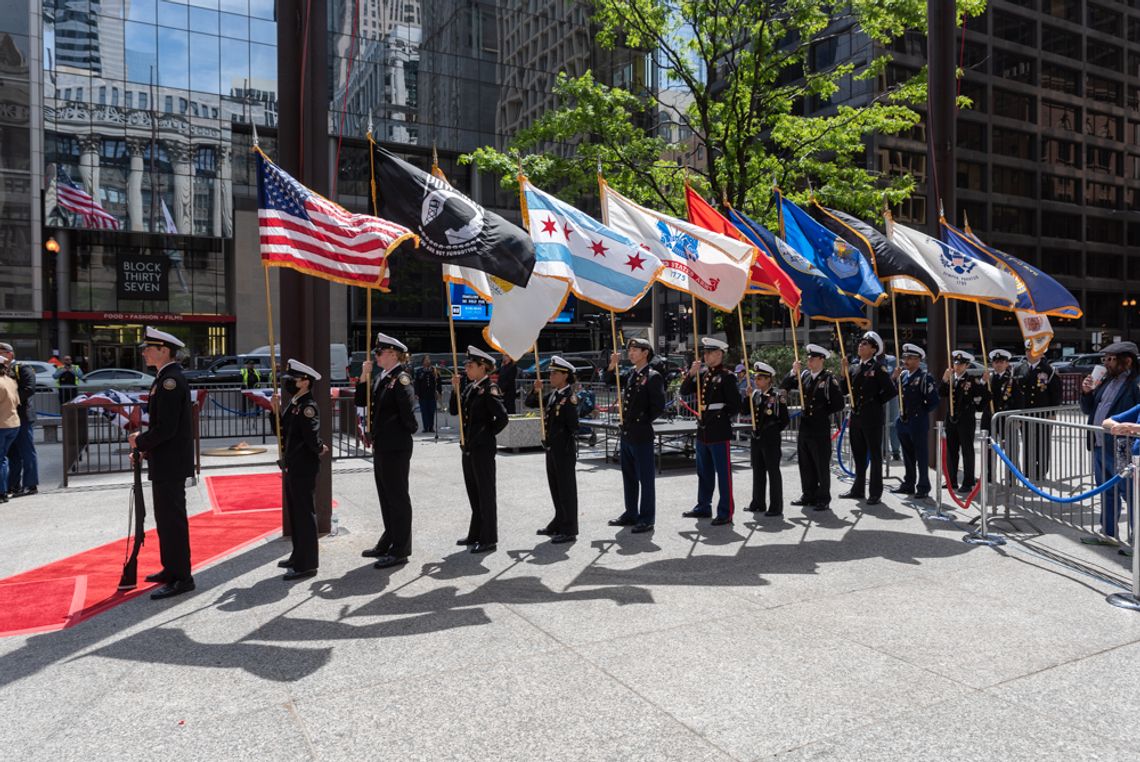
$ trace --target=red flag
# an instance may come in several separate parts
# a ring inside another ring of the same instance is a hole
[[[800,302],[800,292],[794,283],[765,252],[761,251],[754,261],[750,274],[749,291],[753,293],[760,293],[778,296],[791,309],[798,310]],[[687,186],[686,193],[689,221],[706,229],[741,241],[748,242],[733,224],[711,206],[691,188]]]

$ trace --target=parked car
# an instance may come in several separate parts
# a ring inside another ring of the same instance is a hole
[[[600,374],[593,362],[587,358],[579,355],[559,355],[565,360],[569,362],[574,366],[576,379],[580,382],[587,383],[594,381]],[[532,360],[527,366],[518,368],[518,378],[520,385],[525,380],[531,383],[535,377],[535,365]],[[541,359],[540,369],[543,379],[548,378],[550,362],[553,355],[549,355]]]
[[[349,377],[350,355],[346,345],[342,343],[333,343],[329,345],[330,357],[330,365],[329,380],[334,385],[342,384],[348,381]],[[264,345],[242,355],[243,357],[254,356],[270,356],[270,349],[268,345]],[[288,358],[281,357],[280,344],[276,344],[275,349],[279,365],[283,366]]]
[[[270,359],[268,355],[245,355],[241,356],[225,356],[216,360],[204,370],[184,370],[184,375],[189,383],[193,385],[240,385],[242,381],[241,371],[247,359],[253,359],[264,383],[268,383],[270,375]]]
[[[18,365],[34,369],[36,376],[36,384],[37,388],[49,388],[54,389],[56,385],[54,378],[54,374],[56,367],[47,362],[40,361],[18,360]]]
[[[1089,354],[1083,354],[1071,355],[1052,364],[1055,371],[1061,373],[1073,373],[1090,374],[1094,367],[1103,363],[1103,355],[1099,353],[1093,353]]]
[[[155,376],[137,370],[120,368],[105,368],[88,372],[78,384],[79,390],[84,393],[89,393],[111,389],[118,391],[148,391],[155,381]]]

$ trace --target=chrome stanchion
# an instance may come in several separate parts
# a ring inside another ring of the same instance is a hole
[[[979,439],[981,443],[980,483],[979,494],[980,525],[978,530],[964,536],[963,541],[969,544],[993,546],[998,546],[1006,544],[1005,538],[998,535],[989,535],[988,530],[988,513],[989,447],[989,439],[988,432],[984,430],[980,432]]]
[[[936,503],[934,509],[926,509],[921,512],[921,517],[925,520],[951,522],[955,520],[952,516],[947,515],[942,512],[942,487],[945,476],[942,470],[942,449],[944,445],[944,422],[936,421],[936,440],[935,444],[936,460],[935,476],[936,480]]]
[[[1106,599],[1111,605],[1140,612],[1140,553],[1136,553],[1138,533],[1140,533],[1140,457],[1132,456],[1132,464],[1130,505],[1132,516],[1132,543],[1133,553],[1132,586],[1129,593],[1116,593],[1109,595]]]

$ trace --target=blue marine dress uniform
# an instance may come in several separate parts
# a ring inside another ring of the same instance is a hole
[[[622,416],[620,446],[620,455],[624,492],[624,512],[617,518],[609,521],[610,526],[633,526],[633,532],[651,531],[655,523],[655,502],[654,421],[665,409],[665,389],[664,378],[648,364],[628,372],[621,382],[622,400]],[[641,337],[629,340],[628,345],[648,350],[651,361],[652,351],[650,343]],[[607,372],[607,382],[613,384],[616,380],[613,372]]]
[[[409,490],[409,474],[413,448],[413,434],[419,429],[414,413],[413,378],[404,365],[398,364],[388,371],[377,370],[372,377],[370,435],[373,446],[373,470],[384,530],[376,545],[361,555],[376,558],[374,568],[388,568],[406,563],[412,547],[412,508]],[[408,347],[395,339],[380,332],[377,336],[374,354],[389,348],[404,354]]]
[[[469,546],[472,553],[492,552],[497,547],[497,506],[495,458],[497,450],[496,436],[508,425],[508,415],[504,406],[503,395],[499,387],[488,376],[470,383],[462,390],[462,423],[463,429],[462,468],[472,513],[468,533],[456,544]],[[469,345],[466,362],[478,362],[491,369],[495,368],[492,355]],[[448,406],[452,415],[459,415],[459,396],[453,392]]]
[[[688,518],[710,518],[714,487],[719,484],[719,494],[716,517],[712,523],[716,525],[729,524],[733,521],[734,511],[731,466],[731,449],[732,423],[740,408],[740,395],[735,374],[722,364],[701,370],[698,378],[686,374],[680,388],[681,395],[692,395],[700,387],[698,426],[696,440],[696,465],[698,476],[698,493],[696,506],[682,515]],[[728,346],[725,342],[706,337],[701,340],[703,351],[716,350],[726,353]]]
[[[311,384],[319,380],[321,375],[309,366],[294,359],[289,359],[283,381],[284,389],[294,395],[281,413],[282,462],[284,489],[291,530],[292,552],[289,558],[279,564],[291,569],[285,576],[286,580],[300,579],[314,576],[319,565],[318,526],[315,504],[315,487],[320,468],[323,443],[319,435],[320,427],[319,409],[310,391],[297,394],[297,378],[307,378]]]
[[[947,448],[947,464],[949,485],[956,493],[959,489],[958,470],[960,458],[962,462],[963,477],[960,484],[961,490],[967,493],[976,485],[975,470],[975,441],[977,414],[988,402],[989,396],[987,385],[965,373],[959,376],[951,371],[951,380],[941,382],[938,393],[946,399],[953,395],[952,402],[947,410],[946,432]],[[970,364],[975,359],[967,352],[957,351],[952,354],[953,362]]]
[[[547,394],[544,403],[545,440],[544,441],[546,472],[555,514],[552,520],[537,533],[551,537],[552,542],[557,544],[573,541],[578,533],[578,502],[575,466],[577,457],[578,399],[573,390],[574,369],[572,364],[559,356],[551,358],[550,369],[567,372],[568,381],[566,385]],[[539,408],[539,396],[532,389],[524,400],[526,407]]]
[[[782,433],[790,423],[789,411],[782,392],[770,386],[765,392],[755,388],[752,392],[752,405],[755,411],[755,424],[751,433],[751,449],[750,456],[753,475],[753,495],[749,508],[750,512],[762,512],[769,517],[782,515],[783,505],[782,476],[780,470],[782,451]],[[765,375],[770,379],[774,377],[775,372],[771,365],[758,361],[753,368],[758,375]],[[766,501],[766,492],[771,491]]]
[[[147,581],[165,583],[152,597],[166,597],[195,589],[191,570],[191,554],[185,492],[185,480],[195,475],[195,464],[191,401],[189,387],[178,362],[171,360],[158,371],[147,402],[148,419],[147,430],[137,436],[134,445],[147,459],[149,479],[152,483],[155,522],[159,540],[162,571],[148,576]],[[182,342],[168,333],[147,327],[144,346],[168,347],[172,353],[185,346]]]
[[[817,510],[828,510],[830,506],[830,487],[831,481],[830,462],[832,454],[831,433],[831,416],[843,410],[845,403],[841,388],[831,372],[825,368],[813,376],[810,370],[802,370],[799,381],[803,388],[802,410],[797,438],[797,453],[802,493],[791,505],[810,506]],[[826,359],[831,356],[831,351],[810,343],[806,348],[808,355]],[[782,383],[785,390],[799,389],[799,384],[794,374],[790,373]]]
[[[880,503],[883,488],[882,475],[885,403],[897,396],[897,389],[881,357],[885,347],[882,338],[873,331],[867,331],[859,342],[868,343],[875,347],[875,355],[868,360],[853,362],[848,372],[850,379],[850,394],[854,404],[849,417],[848,431],[855,465],[855,477],[850,490],[840,497],[859,499],[866,497],[869,505]],[[867,473],[870,469],[869,491],[864,494],[868,484]]]
[[[1022,395],[1022,408],[1035,417],[1054,418],[1052,413],[1032,413],[1037,409],[1057,407],[1061,404],[1062,396],[1061,380],[1047,360],[1042,358],[1033,363],[1027,362],[1019,372],[1018,379]],[[1043,435],[1044,427],[1035,426],[1030,430],[1025,446],[1026,465],[1024,472],[1031,481],[1038,482],[1045,478],[1050,467],[1051,451],[1051,444],[1047,436]]]
[[[904,368],[899,377],[899,383],[902,389],[899,414],[896,425],[899,436],[904,466],[903,482],[891,492],[897,494],[912,494],[919,499],[929,497],[931,486],[929,475],[929,441],[930,414],[939,406],[938,390],[934,379],[928,372],[920,368],[913,372]],[[925,360],[925,350],[913,344],[904,344],[901,353],[903,359],[909,355]]]

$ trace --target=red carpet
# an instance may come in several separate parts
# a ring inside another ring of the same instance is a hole
[[[117,591],[124,558],[126,540],[118,540],[0,581],[0,637],[57,630],[72,626],[156,587],[143,581],[146,575],[160,570],[159,547],[155,529],[148,530],[138,560],[138,588],[125,592]],[[278,510],[247,511],[241,512],[205,512],[189,518],[192,556],[195,570],[281,530],[281,516]]]
[[[273,509],[279,509],[283,506],[282,495],[282,483],[280,471],[262,474],[207,476],[205,480],[208,496],[216,512],[227,513]]]

